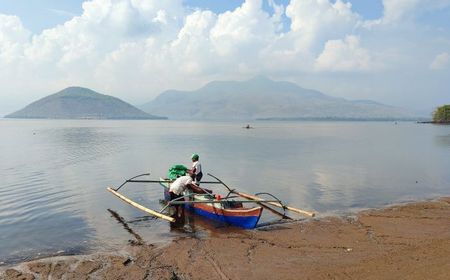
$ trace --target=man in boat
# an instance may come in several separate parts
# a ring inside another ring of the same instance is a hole
[[[195,153],[191,156],[191,159],[193,163],[191,171],[195,175],[194,180],[197,185],[200,185],[200,181],[203,175],[202,170],[201,164],[199,161],[199,155]]]
[[[187,175],[179,177],[173,182],[170,184],[169,189],[170,199],[171,201],[175,199],[181,198],[183,196],[183,192],[187,189],[191,189],[193,192],[198,193],[204,193],[204,191],[194,183],[195,175],[192,171],[193,170],[189,170]],[[176,212],[178,213],[178,217],[180,217],[182,213],[182,206],[178,205],[176,207]]]

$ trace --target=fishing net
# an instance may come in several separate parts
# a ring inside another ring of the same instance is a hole
[[[186,166],[182,165],[175,165],[171,167],[170,168],[168,172],[167,177],[168,178],[171,180],[174,180],[179,177],[182,176],[186,175],[186,173],[188,169]]]

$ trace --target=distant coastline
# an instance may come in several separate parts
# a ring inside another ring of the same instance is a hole
[[[150,118],[146,117],[78,117],[74,118],[70,117],[63,118],[63,117],[58,118],[48,117],[30,117],[18,116],[14,117],[4,116],[0,118],[7,119],[13,119],[42,120],[167,120],[168,118],[169,117],[159,116],[154,116]]]
[[[273,117],[269,118],[258,118],[255,120],[260,121],[358,121],[365,122],[363,121],[375,122],[380,121],[385,122],[389,121],[390,122],[394,121],[405,122],[413,122],[428,123],[429,121],[425,119],[415,118],[356,118],[334,117],[296,117],[292,118],[278,117]]]
[[[417,123],[424,124],[430,124],[445,125],[450,125],[450,122],[444,122],[428,121],[417,121]]]

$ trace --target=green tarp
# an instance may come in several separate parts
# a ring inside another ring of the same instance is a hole
[[[182,165],[175,165],[171,167],[168,172],[167,177],[168,178],[172,180],[174,180],[179,177],[182,176],[186,175],[186,173],[188,169],[186,166]]]

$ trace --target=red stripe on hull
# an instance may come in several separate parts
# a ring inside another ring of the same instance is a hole
[[[260,216],[262,211],[262,207],[246,208],[229,209],[225,209],[217,208],[206,204],[202,204],[198,203],[200,204],[195,204],[194,207],[195,208],[201,209],[208,212],[226,216],[238,216],[242,217],[251,216]]]

